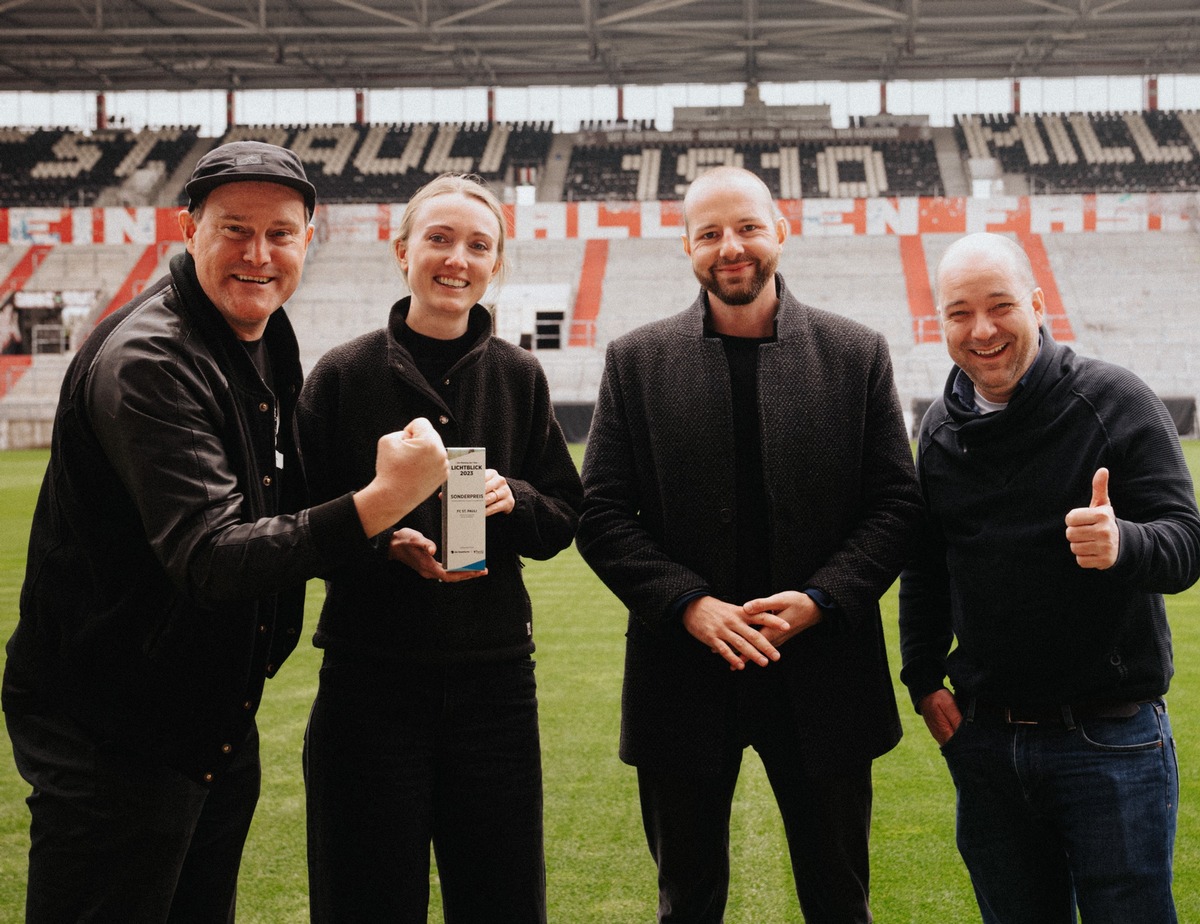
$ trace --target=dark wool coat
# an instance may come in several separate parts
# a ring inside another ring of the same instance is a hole
[[[431,420],[446,446],[484,446],[487,466],[505,476],[516,501],[512,512],[487,517],[487,576],[460,582],[436,583],[386,556],[391,529],[378,538],[376,546],[329,573],[326,598],[315,638],[316,645],[387,661],[455,662],[519,657],[533,651],[531,605],[521,577],[521,556],[546,560],[568,546],[573,539],[582,493],[579,477],[553,413],[545,374],[533,354],[492,335],[490,314],[479,305],[471,309],[469,331],[475,336],[471,349],[447,373],[441,384],[446,400],[427,383],[398,337],[411,302],[407,297],[393,305],[387,328],[359,337],[328,352],[317,364],[303,387],[298,418],[312,497],[331,498],[371,480],[377,440],[421,415]],[[415,529],[441,545],[441,505],[436,493],[396,525]]]
[[[949,376],[942,399],[932,404],[921,426],[917,462],[928,514],[914,557],[901,580],[900,617],[904,680],[915,704],[950,678],[956,693],[1007,705],[1105,704],[1154,698],[1166,693],[1173,669],[1170,634],[1162,594],[1181,592],[1200,578],[1200,516],[1175,427],[1161,400],[1132,371],[1078,355],[1043,332],[1043,348],[1005,410],[982,416],[966,409],[953,394],[958,367]],[[1090,505],[1093,475],[1100,466],[1110,469],[1109,496],[1118,520],[1120,542],[1117,562],[1107,570],[1080,568],[1064,535],[1067,512]]]
[[[610,345],[584,464],[585,502],[577,543],[586,561],[629,609],[620,756],[630,764],[668,769],[711,770],[738,741],[737,731],[725,717],[745,675],[757,670],[780,671],[785,675],[796,723],[777,731],[797,737],[811,771],[825,772],[876,757],[897,744],[901,731],[886,656],[878,602],[904,563],[919,502],[913,466],[884,337],[856,322],[800,304],[778,278],[777,340],[759,347],[758,380],[762,459],[771,520],[767,523],[740,523],[736,507],[735,456],[729,370],[720,338],[705,335],[705,293],[685,312],[627,334]],[[735,554],[740,530],[769,530],[773,592],[820,588],[838,607],[822,623],[786,642],[779,662],[738,672],[686,632],[671,605],[684,593],[701,588],[733,604]]]

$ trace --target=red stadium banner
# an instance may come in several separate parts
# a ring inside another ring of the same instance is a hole
[[[1194,193],[1164,194],[1076,194],[982,198],[884,198],[780,200],[778,204],[794,236],[907,236],[937,233],[961,234],[978,231],[1025,234],[1188,231],[1200,223],[1200,205]],[[0,208],[0,244],[135,244],[148,245],[181,241],[177,208],[47,208]],[[682,207],[679,201],[648,202],[560,202],[505,206],[509,234],[515,239],[530,240],[670,238],[683,232]],[[387,240],[396,232],[404,204],[320,205],[314,219],[319,240],[362,241]]]

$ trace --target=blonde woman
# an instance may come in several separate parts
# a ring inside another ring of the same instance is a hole
[[[486,447],[487,571],[447,573],[439,562],[440,504],[435,494],[380,538],[375,549],[329,575],[325,602],[314,640],[325,654],[305,744],[312,921],[425,922],[429,897],[430,843],[435,851],[446,922],[544,922],[545,910],[541,774],[530,601],[522,582],[520,558],[549,558],[572,542],[581,500],[581,484],[552,409],[544,372],[532,354],[493,336],[491,316],[478,302],[504,266],[505,220],[495,196],[475,178],[445,174],[418,190],[406,209],[393,249],[411,294],[392,305],[386,327],[331,350],[317,364],[304,388],[298,417],[314,497],[337,496],[372,469],[377,438],[418,415],[432,420],[446,445]]]

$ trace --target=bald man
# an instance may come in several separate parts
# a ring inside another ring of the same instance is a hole
[[[957,838],[986,924],[1070,924],[1078,913],[1084,922],[1175,922],[1170,879],[1179,787],[1173,739],[1164,699],[1174,667],[1162,594],[1183,591],[1200,577],[1200,517],[1175,428],[1162,402],[1129,370],[1078,355],[1053,340],[1044,325],[1045,301],[1023,249],[1004,235],[974,234],[952,243],[937,268],[937,305],[953,370],[921,426],[917,467],[927,509],[916,555],[901,580],[902,679],[945,758],[957,790]]]
[[[721,922],[728,892],[730,810],[744,747],[753,746],[761,756],[783,817],[799,901],[808,924],[867,922],[872,760],[896,745],[901,732],[886,660],[878,601],[906,559],[919,501],[887,345],[877,331],[797,302],[776,270],[788,228],[764,183],[748,171],[723,167],[697,178],[686,195],[683,246],[702,289],[690,309],[643,327],[611,343],[583,467],[586,496],[577,543],[585,559],[629,610],[620,755],[637,769],[644,825],[659,884],[658,921]]]

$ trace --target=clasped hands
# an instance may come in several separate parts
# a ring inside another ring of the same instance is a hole
[[[768,597],[753,599],[742,605],[730,604],[711,596],[698,597],[687,604],[682,619],[683,625],[691,635],[729,663],[731,670],[742,670],[748,662],[764,667],[780,658],[779,647],[798,633],[821,621],[821,608],[806,594],[794,591],[785,591]]]

